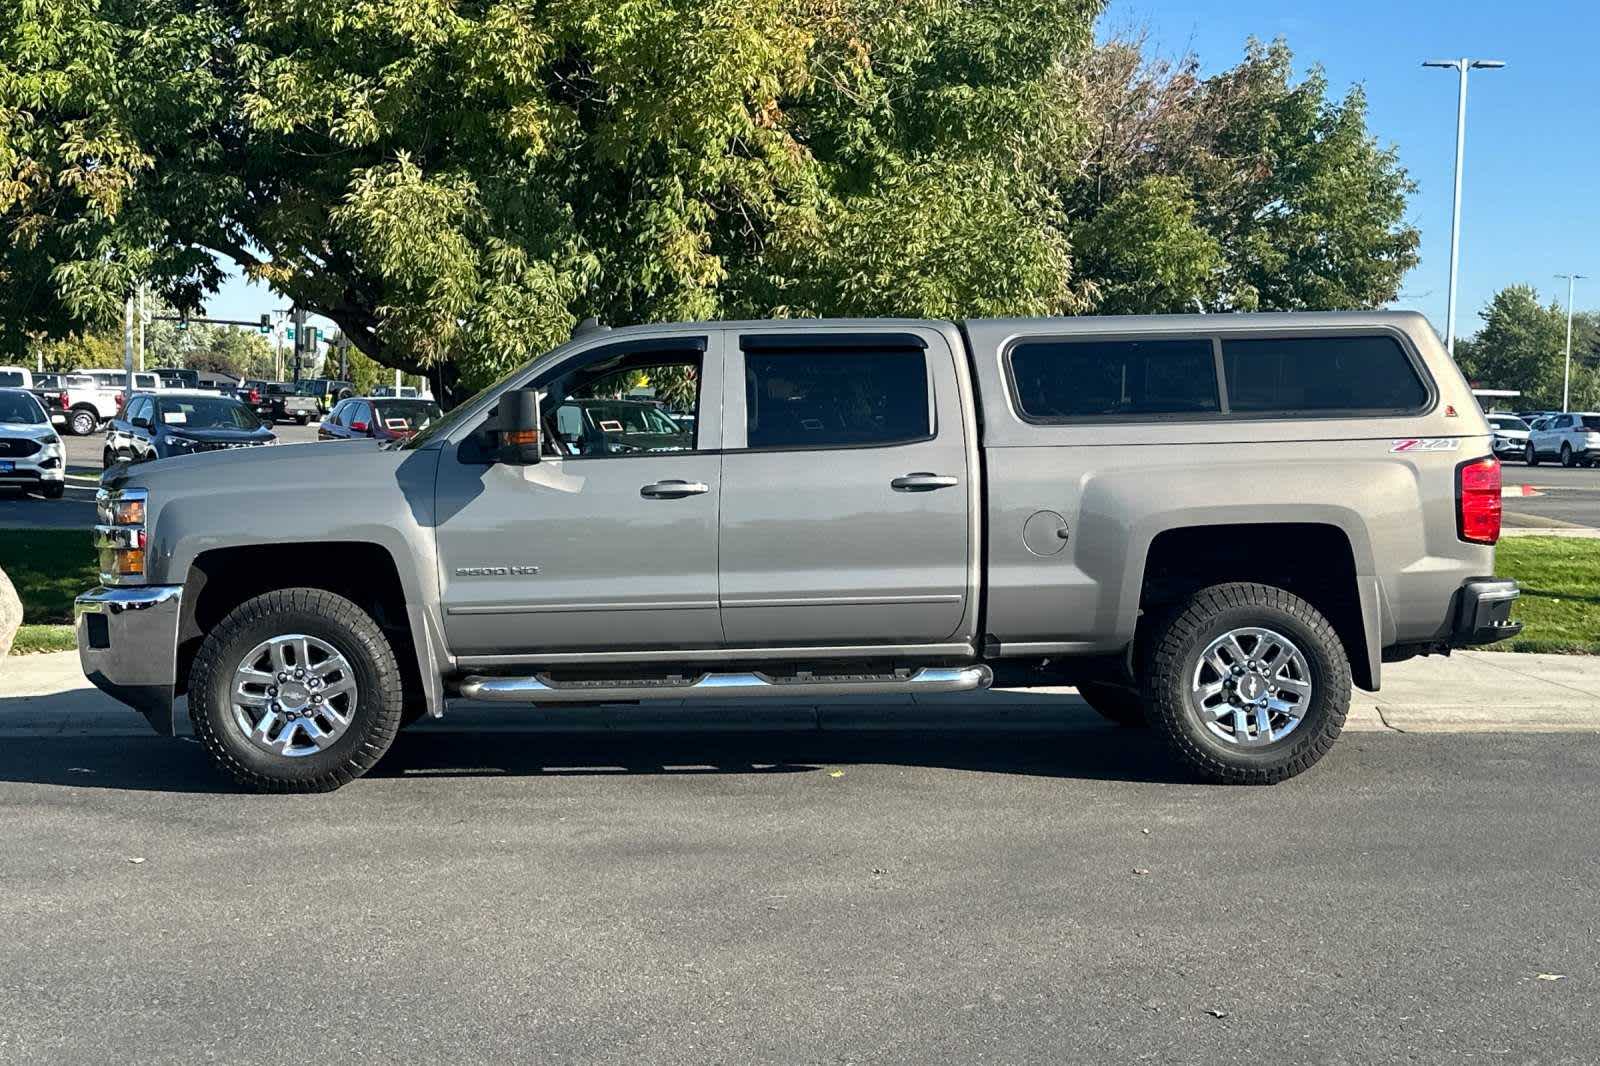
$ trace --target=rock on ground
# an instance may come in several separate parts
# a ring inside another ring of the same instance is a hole
[[[2,568],[0,571],[0,659],[4,659],[9,652],[16,634],[22,622],[22,605],[13,585]]]

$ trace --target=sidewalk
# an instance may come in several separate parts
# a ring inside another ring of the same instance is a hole
[[[1110,728],[1067,687],[1043,689],[997,689],[982,693],[925,697],[855,697],[820,703],[796,704],[750,700],[734,703],[668,701],[594,708],[531,709],[453,701],[445,718],[420,727],[440,731],[516,731],[825,729],[830,730],[904,729],[1050,731]],[[1356,692],[1346,729],[1410,732],[1600,731],[1600,657],[1469,652],[1458,652],[1450,658],[1430,657],[1385,666],[1382,693]],[[0,736],[152,736],[141,717],[94,689],[81,674],[75,652],[9,658],[0,663]]]

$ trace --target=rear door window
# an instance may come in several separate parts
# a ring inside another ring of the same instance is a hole
[[[1146,416],[1207,415],[1221,411],[1212,341],[1203,338],[1024,341],[1012,349],[1009,358],[1012,383],[1020,412],[1032,422]]]
[[[928,439],[933,433],[927,361],[922,348],[856,350],[848,347],[784,348],[746,350],[745,365],[747,447],[751,449],[800,449],[842,447],[884,446]]]
[[[1419,410],[1427,403],[1428,391],[1411,360],[1396,339],[1386,336],[1329,336],[1281,338],[1224,338],[1221,343],[1230,411],[1246,414],[1347,413],[1399,413]]]

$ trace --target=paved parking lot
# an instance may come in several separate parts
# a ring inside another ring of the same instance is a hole
[[[12,493],[0,494],[0,528],[49,528],[53,529],[86,528],[94,524],[93,502],[96,485],[101,469],[105,438],[102,432],[84,437],[62,436],[66,444],[69,480],[66,494],[62,500],[48,501],[36,496],[19,497]],[[317,424],[304,427],[289,423],[276,426],[275,431],[284,444],[312,442],[317,439]]]
[[[1310,1062],[1479,1061],[1590,1063],[1600,1042],[1599,739],[1592,736],[1351,734],[1314,773],[1273,789],[1226,789],[1185,784],[1124,731],[1091,726],[1056,735],[830,737],[818,734],[584,736],[405,734],[379,774],[329,797],[258,797],[227,794],[191,744],[150,738],[15,739],[0,747],[0,808],[8,828],[0,881],[0,1059],[17,1062],[809,1062]]]

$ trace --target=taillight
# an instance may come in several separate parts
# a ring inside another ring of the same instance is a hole
[[[68,395],[65,390],[58,395],[58,400],[60,408],[64,411],[70,410],[70,403]]]
[[[1494,545],[1500,536],[1502,517],[1502,478],[1500,461],[1493,456],[1461,463],[1456,469],[1456,492],[1458,536],[1463,541]]]
[[[114,403],[120,414],[123,409],[125,398],[123,392],[119,391],[114,395]]]

